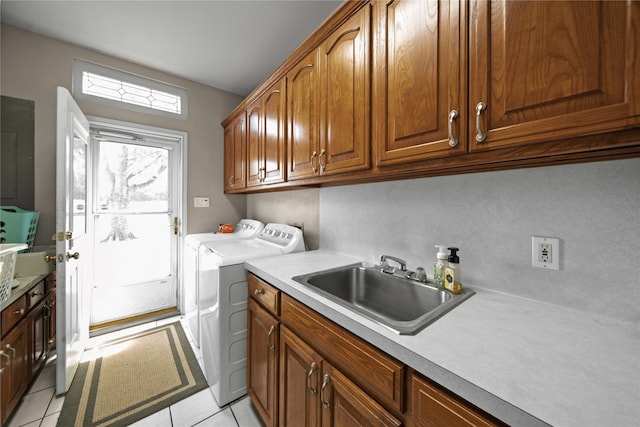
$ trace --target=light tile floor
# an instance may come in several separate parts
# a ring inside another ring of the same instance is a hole
[[[216,401],[210,389],[206,389],[133,424],[136,427],[262,427],[262,424],[247,396],[221,408]],[[46,364],[25,394],[6,427],[55,427],[64,401],[64,397],[55,397],[55,356],[48,360]],[[89,347],[118,336],[122,336],[180,320],[179,316],[158,321],[91,338]],[[204,372],[200,350],[190,341],[195,354]]]

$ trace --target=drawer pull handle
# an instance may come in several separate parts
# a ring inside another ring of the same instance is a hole
[[[451,110],[448,117],[448,126],[449,142],[449,146],[453,148],[457,146],[458,144],[458,140],[453,134],[453,124],[454,120],[458,118],[459,114],[457,110]]]
[[[34,298],[38,296],[43,296],[44,294],[44,292],[41,292],[35,291],[31,293],[31,297]]]
[[[25,310],[26,309],[22,308],[19,310],[14,311],[14,314],[20,315],[24,315],[25,311]]]
[[[311,386],[311,377],[316,371],[317,366],[315,362],[313,362],[310,367],[310,369],[307,376],[307,387],[311,392],[313,395],[317,394],[317,389],[312,387]]]
[[[272,343],[271,345],[271,337],[274,331],[275,331],[275,327],[276,326],[272,325],[269,330],[268,335],[268,345],[271,351],[274,351],[275,347]]]
[[[254,294],[255,296],[259,296],[260,294],[264,294],[264,290],[262,289],[255,289]]]
[[[483,102],[479,102],[476,107],[476,131],[477,133],[475,138],[478,143],[481,143],[485,141],[487,137],[486,133],[482,131],[481,124],[481,113],[487,108],[487,104]]]
[[[325,390],[327,386],[328,386],[330,382],[330,378],[328,374],[324,375],[323,383],[321,389],[321,401],[325,408],[328,409],[330,408],[330,402],[325,399]]]

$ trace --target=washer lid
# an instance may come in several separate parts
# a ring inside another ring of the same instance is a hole
[[[241,264],[246,260],[262,257],[282,254],[280,249],[263,245],[250,244],[252,240],[246,240],[233,243],[207,246],[208,249],[212,255],[218,257],[217,265],[222,266]]]

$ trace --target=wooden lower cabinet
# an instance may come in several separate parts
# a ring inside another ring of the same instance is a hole
[[[2,351],[0,354],[0,368],[1,384],[0,397],[2,409],[2,417],[1,424],[4,424],[7,419],[20,400],[27,387],[31,374],[29,366],[28,349],[28,326],[27,322],[23,320],[6,335],[0,342],[0,347]]]
[[[2,310],[1,316],[2,320],[0,348],[0,425],[4,425],[21,399],[28,386],[45,362],[50,349],[52,345],[50,340],[53,335],[53,347],[55,343],[55,272],[34,285],[7,307]]]
[[[247,387],[250,397],[266,426],[277,426],[277,379],[279,343],[279,321],[250,297],[248,304],[248,354],[249,362],[247,366]]]
[[[328,363],[323,363],[323,378],[320,390],[320,402],[322,406],[321,419],[323,427],[338,426],[344,427],[355,426],[370,426],[399,427],[403,423],[396,418],[339,371]]]
[[[279,423],[280,427],[311,427],[320,425],[320,408],[319,393],[321,381],[323,358],[289,329],[282,325],[281,330],[280,355],[280,386]]]
[[[328,362],[316,351],[290,330],[283,326],[281,332],[280,417],[280,426],[298,426],[302,427],[323,426],[401,426],[402,423]]]
[[[48,340],[49,318],[50,309],[45,301],[41,301],[35,308],[31,310],[27,318],[29,330],[29,356],[31,368],[31,375],[35,374],[43,365],[46,359],[48,352],[49,345]]]
[[[408,367],[252,274],[249,274],[250,291],[248,322],[248,390],[253,404],[266,426],[295,427],[407,426],[438,427],[481,426],[504,426],[501,422],[452,393],[417,373]]]
[[[502,426],[506,425],[488,415],[432,382],[415,373],[411,377],[412,412],[413,425],[423,427],[463,427],[474,426],[479,427]]]

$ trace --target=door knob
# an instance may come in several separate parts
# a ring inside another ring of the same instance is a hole
[[[78,258],[79,260],[80,254],[77,252],[73,253],[67,252],[66,257],[67,260],[70,260],[72,258],[77,260]]]

